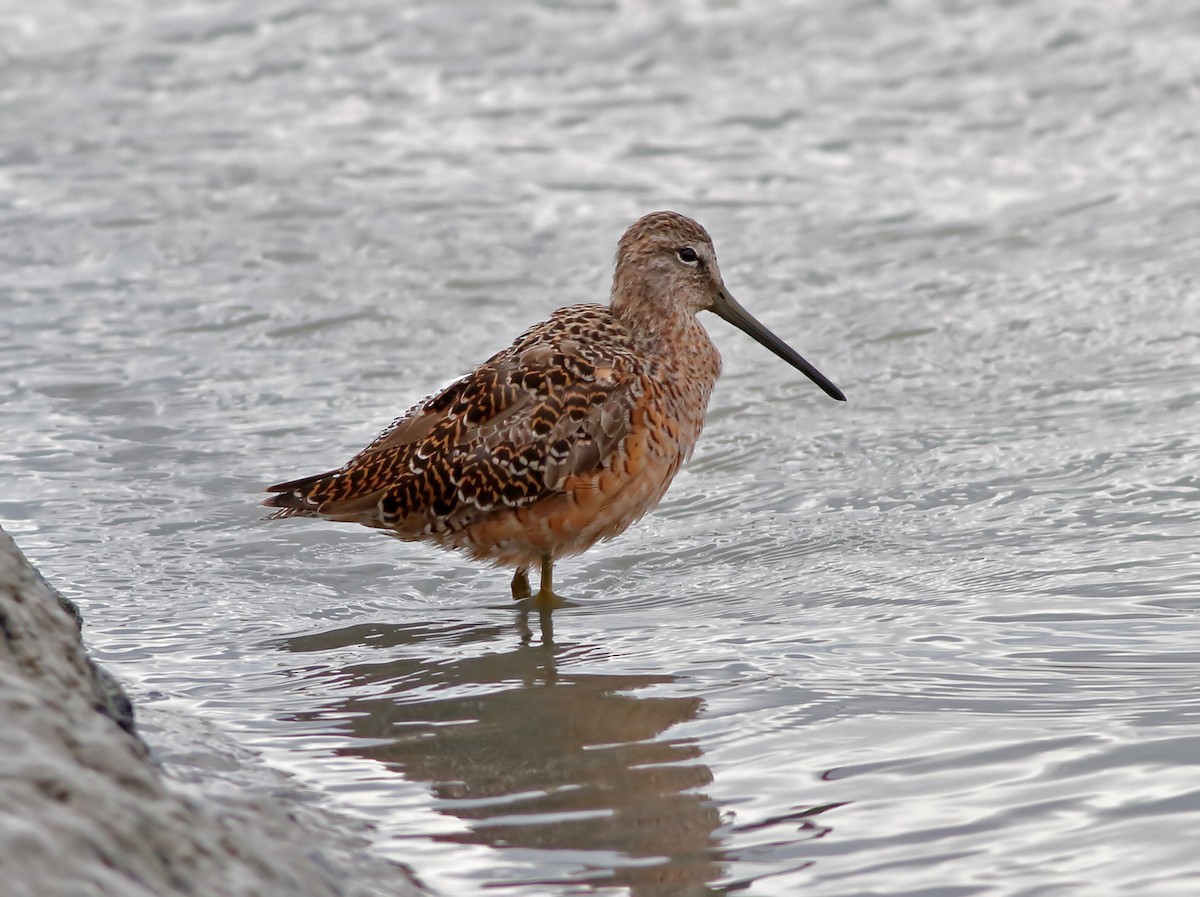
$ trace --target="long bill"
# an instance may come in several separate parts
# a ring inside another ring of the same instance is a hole
[[[834,400],[847,401],[844,393],[831,381],[805,359],[757,320],[729,295],[726,290],[721,290],[710,310],[751,337],[759,343],[806,375]]]

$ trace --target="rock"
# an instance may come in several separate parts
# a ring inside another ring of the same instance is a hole
[[[85,654],[92,694],[94,698],[93,705],[98,711],[106,715],[129,733],[134,734],[134,723],[133,706],[128,696],[115,677],[96,664]],[[30,568],[41,584],[55,599],[63,610],[67,612],[75,624],[77,635],[82,636],[83,618],[78,606],[70,599],[63,595],[35,568]],[[0,535],[7,537],[0,528]],[[11,547],[17,551],[15,544]]]
[[[0,888],[6,897],[46,897],[50,895],[105,895],[109,897],[211,897],[355,897],[420,894],[402,866],[370,855],[362,838],[336,835],[330,821],[315,819],[322,812],[261,797],[233,802],[174,792],[150,759],[150,750],[134,732],[132,708],[120,685],[90,662],[81,643],[78,613],[27,562],[9,536],[0,529],[0,771]]]

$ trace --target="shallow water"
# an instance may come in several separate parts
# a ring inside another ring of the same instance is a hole
[[[67,2],[9,7],[0,41],[0,452],[6,478],[0,522],[85,613],[94,652],[158,712],[195,713],[339,810],[371,820],[379,852],[401,859],[438,893],[861,895],[1193,894],[1200,885],[1200,652],[1199,648],[1200,372],[1198,92],[1200,16],[1185,3],[1110,3],[608,3],[202,3],[165,5],[129,0],[83,11]],[[843,407],[715,317],[708,323],[727,363],[699,450],[656,513],[622,538],[559,566],[557,584],[581,605],[556,614],[554,644],[523,643],[503,573],[364,531],[304,521],[263,524],[256,493],[266,482],[339,464],[406,406],[481,360],[557,305],[604,298],[616,236],[640,213],[665,206],[696,215],[711,231],[734,295],[847,390]]]

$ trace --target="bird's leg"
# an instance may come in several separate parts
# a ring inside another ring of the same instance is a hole
[[[540,588],[536,597],[539,610],[546,611],[565,606],[566,602],[553,592],[553,557],[549,554],[543,554],[541,560],[541,577]]]
[[[529,598],[532,594],[528,576],[528,567],[523,566],[517,568],[511,583],[511,588],[514,601],[518,601]]]

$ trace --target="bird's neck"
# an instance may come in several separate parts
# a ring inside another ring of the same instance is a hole
[[[615,289],[611,312],[628,330],[637,347],[637,352],[646,364],[650,378],[656,385],[652,391],[676,425],[675,439],[682,461],[691,455],[703,425],[708,402],[721,368],[720,355],[694,314],[670,302],[636,301],[627,293],[619,300]]]
[[[643,357],[661,367],[666,377],[689,383],[708,394],[719,375],[721,366],[719,353],[694,313],[671,302],[628,291],[620,292],[614,289],[612,313],[629,331],[639,346]]]

